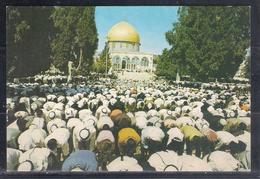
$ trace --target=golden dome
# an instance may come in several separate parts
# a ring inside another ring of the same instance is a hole
[[[113,41],[130,42],[136,43],[140,43],[140,38],[138,33],[133,26],[126,22],[123,21],[113,26],[108,33],[108,35],[107,37],[109,42]]]

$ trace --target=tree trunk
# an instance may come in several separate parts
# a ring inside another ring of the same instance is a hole
[[[78,71],[81,65],[83,57],[83,50],[84,49],[80,48],[80,54],[79,61],[78,65],[76,69]]]

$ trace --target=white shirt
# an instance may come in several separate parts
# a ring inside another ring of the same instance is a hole
[[[168,136],[169,134],[169,138],[167,144],[168,146],[169,142],[170,144],[172,140],[176,140],[180,142],[182,142],[184,137],[184,135],[179,128],[175,127],[170,129],[167,131]]]
[[[78,125],[83,125],[83,122],[78,118],[70,118],[67,123],[67,127],[68,129],[72,129],[74,127]]]
[[[195,121],[190,117],[186,117],[184,116],[182,117],[181,117],[176,120],[176,124],[181,127],[187,125],[194,126],[195,125]]]
[[[59,128],[55,130],[50,134],[50,135],[45,138],[45,145],[47,146],[48,141],[51,139],[56,139],[58,144],[58,145],[62,146],[68,143],[68,140],[70,136],[70,133],[68,129],[64,128]]]
[[[106,139],[112,142],[115,142],[115,139],[111,131],[109,130],[104,130],[100,131],[98,135],[96,140],[96,144],[103,141],[103,140],[107,140]]]
[[[75,127],[73,131],[73,135],[75,135],[78,141],[81,141],[80,132],[82,129],[88,129],[90,133],[89,140],[93,134],[96,134],[96,130],[94,126],[89,126],[91,125],[86,126],[82,125],[79,125]]]
[[[97,127],[98,129],[102,129],[105,124],[109,124],[107,125],[111,128],[114,127],[114,124],[110,117],[106,116],[102,116],[97,122]]]
[[[195,121],[195,126],[200,130],[205,129],[203,128],[208,128],[210,124],[209,125],[208,121],[202,118],[200,118]]]
[[[6,137],[7,142],[16,143],[16,139],[17,137],[20,133],[20,131],[18,127],[16,121],[18,120],[15,120],[15,121],[7,126]],[[12,146],[13,147],[15,147],[16,144],[12,145],[14,144],[11,144]]]
[[[58,128],[65,127],[66,127],[66,122],[65,121],[60,119],[61,118],[56,118],[48,122],[47,127],[48,132],[51,133]],[[55,126],[55,127],[52,126],[56,125]]]
[[[32,128],[35,126],[31,126],[33,127],[28,129],[27,130],[20,134],[20,136],[18,138],[19,149],[22,150],[26,151],[34,147],[38,146],[42,146],[44,144],[44,140],[47,135],[45,131],[43,129],[39,128]]]
[[[164,105],[164,100],[160,98],[157,98],[154,102],[155,106],[158,108],[159,108]]]
[[[121,157],[119,157],[117,158],[107,165],[107,170],[110,171],[143,171],[143,168],[138,164],[137,160],[131,157],[125,156],[123,156],[123,161],[121,161]]]
[[[146,118],[147,116],[146,112],[144,111],[138,111],[136,112],[135,113],[135,117],[137,117],[142,116]]]
[[[35,117],[32,122],[31,125],[34,125],[38,127],[36,128],[43,128],[44,126],[44,122],[45,122],[44,118]]]
[[[7,148],[7,171],[11,171],[16,170],[16,166],[17,166],[19,162],[19,158],[22,153],[22,151],[15,149],[11,148]]]
[[[46,148],[33,148],[20,155],[19,162],[20,163],[25,162],[23,161],[30,160],[33,164],[33,171],[45,171],[47,169],[48,165],[48,157],[50,153],[50,150]]]
[[[251,151],[251,134],[249,132],[245,131],[244,132],[244,133],[238,136],[236,136],[237,139],[243,142],[247,145],[246,149],[247,151]]]
[[[180,156],[179,158],[179,162],[183,164],[181,164],[181,170],[179,171],[201,171],[199,172],[208,171],[212,171],[212,170],[209,164],[205,161],[197,157],[189,155],[183,154],[185,155]]]
[[[84,124],[85,125],[91,125],[96,126],[97,122],[97,118],[96,117],[92,115],[87,115],[89,116],[84,116],[86,117],[82,119],[82,121]]]
[[[219,143],[217,144],[216,149],[218,149],[223,145],[229,145],[230,143],[230,142],[234,141],[232,142],[238,143],[238,139],[233,135],[230,133],[226,131],[218,131],[216,132],[217,134]]]
[[[136,123],[134,124],[140,129],[142,129],[146,127],[147,125],[147,119],[143,116],[137,116],[135,119]]]
[[[74,117],[76,117],[77,113],[77,110],[73,108],[69,108],[71,107],[65,109],[65,117],[66,119]]]
[[[48,111],[52,109],[53,109],[53,108],[56,104],[56,103],[51,101],[47,101],[43,106],[44,109]]]
[[[147,116],[148,118],[156,116],[159,116],[159,114],[156,110],[152,109],[147,112]]]
[[[100,105],[96,111],[96,115],[95,115],[98,120],[101,116],[106,116],[110,114],[111,112],[111,111],[107,106],[103,105],[101,107]],[[104,113],[103,110],[107,111]]]
[[[238,168],[238,166],[239,162],[229,153],[222,151],[215,151],[211,153],[209,157],[209,161],[208,163],[214,171],[233,171]]]
[[[156,171],[164,171],[169,165],[173,165],[177,167],[178,168],[173,171],[178,171],[181,166],[178,159],[179,158],[176,152],[168,150],[167,151],[163,151],[157,152],[153,154],[149,157],[148,161],[151,167],[155,168]]]
[[[146,139],[150,139],[155,141],[159,141],[161,142],[165,136],[164,132],[160,128],[152,126],[147,126],[149,127],[144,128],[141,133],[142,142],[146,141],[144,140]]]
[[[88,109],[84,109],[80,110],[78,114],[79,114],[79,117],[81,120],[85,118],[85,116],[87,116],[92,115],[92,111]]]

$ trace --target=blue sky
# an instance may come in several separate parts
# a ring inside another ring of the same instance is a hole
[[[161,54],[162,50],[169,47],[169,46],[165,38],[165,32],[173,28],[173,23],[178,20],[177,13],[178,7],[170,6],[135,6],[137,7],[130,6],[126,7],[126,6],[103,6],[99,7],[96,7],[96,24],[99,38],[98,51],[102,51],[106,40],[106,36],[111,27],[117,23],[121,21],[126,21],[133,25],[139,33],[141,40],[141,52],[148,52],[156,54]]]

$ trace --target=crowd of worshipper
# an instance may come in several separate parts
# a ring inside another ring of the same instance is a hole
[[[121,171],[247,171],[251,169],[250,122],[250,94],[249,85],[242,84],[196,83],[187,82],[173,83],[166,81],[148,81],[118,80],[103,78],[93,81],[88,81],[80,79],[75,82],[58,81],[51,78],[45,82],[38,80],[31,82],[7,83],[7,171],[52,171]]]

